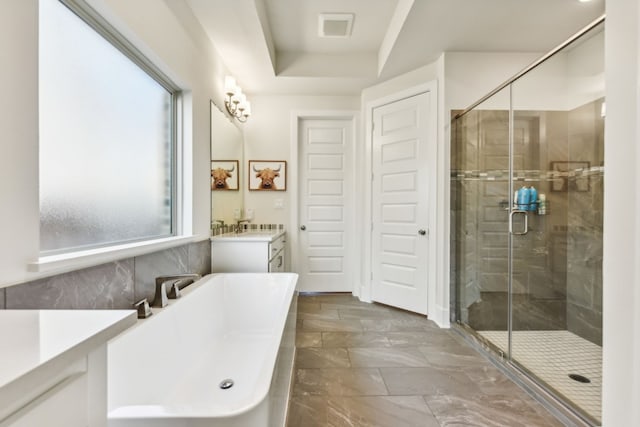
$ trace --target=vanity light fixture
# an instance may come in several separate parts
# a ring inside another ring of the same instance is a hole
[[[225,91],[226,97],[224,102],[226,109],[229,114],[240,122],[244,123],[251,114],[250,102],[246,98],[245,94],[243,94],[241,88],[237,86],[235,78],[231,76],[225,76]]]

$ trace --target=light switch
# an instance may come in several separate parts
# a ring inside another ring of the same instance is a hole
[[[254,216],[254,209],[247,209],[246,212],[246,219],[253,220]]]
[[[274,200],[274,208],[278,209],[282,209],[283,207],[283,199],[279,198]]]
[[[238,209],[234,209],[234,218],[235,220],[239,220],[242,219],[242,214],[241,209],[237,208]]]

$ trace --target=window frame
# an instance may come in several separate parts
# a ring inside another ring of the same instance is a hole
[[[55,0],[68,9],[149,76],[169,93],[171,98],[169,115],[170,123],[170,168],[171,186],[170,190],[171,204],[170,212],[171,216],[170,235],[158,237],[140,237],[140,239],[102,244],[98,243],[84,248],[64,248],[47,251],[38,250],[40,254],[37,261],[28,264],[28,270],[38,272],[87,265],[92,265],[142,254],[175,246],[193,241],[193,236],[184,236],[185,228],[183,213],[184,168],[182,164],[184,150],[180,135],[183,125],[182,121],[184,99],[182,90],[154,63],[84,0]]]

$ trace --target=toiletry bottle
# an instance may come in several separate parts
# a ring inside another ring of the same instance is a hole
[[[531,186],[530,189],[529,202],[528,209],[526,210],[535,212],[537,211],[538,197],[538,193],[535,187]]]
[[[544,193],[540,193],[539,195],[538,214],[539,215],[546,215],[547,213],[547,204],[546,197]]]
[[[530,192],[529,188],[528,188],[524,186],[518,190],[518,209],[521,210],[527,210],[529,202]]]

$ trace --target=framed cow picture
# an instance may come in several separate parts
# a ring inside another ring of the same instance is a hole
[[[286,161],[252,160],[248,160],[249,172],[249,190],[254,191],[286,191]]]
[[[239,191],[239,160],[211,160],[211,187],[212,191]]]
[[[551,183],[551,191],[558,192],[576,191],[581,192],[589,191],[590,187],[589,179],[589,175],[583,172],[587,172],[590,168],[590,161],[552,161],[550,165],[554,180]]]

